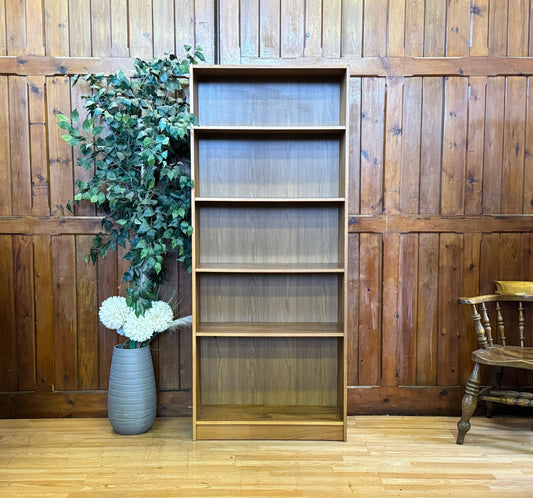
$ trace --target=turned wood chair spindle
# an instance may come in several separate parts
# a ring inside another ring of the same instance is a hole
[[[457,444],[463,444],[464,438],[470,427],[470,420],[480,399],[486,402],[487,416],[491,416],[494,404],[497,403],[516,406],[533,407],[533,393],[512,389],[501,389],[504,368],[515,368],[533,370],[533,347],[527,347],[528,342],[525,334],[532,333],[531,324],[526,324],[524,308],[533,306],[533,282],[499,281],[496,284],[497,289],[495,294],[471,297],[460,297],[458,303],[471,305],[473,319],[479,347],[471,354],[474,365],[472,372],[466,383],[462,404],[462,414],[458,424]],[[490,385],[481,387],[481,368],[484,364],[491,368]],[[491,324],[491,306],[493,310],[497,333],[493,339]],[[508,307],[514,303],[515,309],[514,318],[509,315],[511,311]]]

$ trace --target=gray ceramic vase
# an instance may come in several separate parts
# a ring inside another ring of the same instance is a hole
[[[156,411],[156,387],[150,346],[134,349],[124,349],[122,343],[114,347],[112,359],[108,390],[108,417],[113,428],[118,434],[127,435],[142,434],[150,429],[155,419]]]

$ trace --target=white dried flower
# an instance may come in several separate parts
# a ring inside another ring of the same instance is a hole
[[[103,301],[99,311],[99,317],[104,326],[111,329],[118,329],[123,328],[128,318],[134,311],[128,306],[124,297],[112,296]]]
[[[151,321],[144,316],[136,316],[133,312],[128,318],[123,328],[124,335],[133,341],[139,342],[143,342],[149,340],[152,336],[154,332],[154,329]]]
[[[169,304],[163,301],[157,301],[152,304],[152,307],[145,312],[145,316],[151,323],[154,330],[159,333],[165,331],[169,327],[173,320],[173,313],[172,309]]]

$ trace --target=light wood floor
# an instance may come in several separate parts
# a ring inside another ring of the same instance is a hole
[[[455,445],[455,418],[441,417],[349,417],[348,442],[192,441],[190,418],[159,418],[150,432],[140,436],[119,436],[113,433],[107,419],[0,420],[0,496],[79,497],[121,496],[182,497],[287,497],[398,496],[465,497],[498,496],[533,497],[533,420],[521,418],[475,418],[464,446]],[[491,436],[483,438],[490,428]]]

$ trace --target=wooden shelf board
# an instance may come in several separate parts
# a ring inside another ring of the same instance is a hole
[[[225,337],[330,337],[343,337],[344,334],[342,328],[336,323],[305,323],[297,322],[281,323],[277,322],[267,323],[241,323],[225,322],[223,323],[203,323],[198,325],[196,332],[196,336],[212,337],[226,336]]]
[[[343,273],[345,270],[336,263],[329,264],[325,263],[309,264],[305,263],[301,264],[290,264],[274,263],[270,264],[236,263],[200,263],[196,268],[196,272],[203,273]]]
[[[194,198],[195,203],[215,203],[219,204],[240,203],[302,203],[310,204],[319,203],[344,203],[345,199],[342,197],[308,197],[304,198],[276,197],[264,197],[260,198],[256,197],[253,198],[249,197],[201,197],[199,196]]]
[[[343,425],[343,420],[339,415],[337,406],[281,406],[259,405],[200,405],[196,424],[206,423],[211,425],[246,424],[258,424],[307,425]]]
[[[224,135],[239,134],[285,134],[289,133],[294,134],[340,134],[346,132],[346,126],[342,125],[318,126],[267,126],[241,125],[237,126],[219,125],[197,125],[193,127],[195,133]]]

